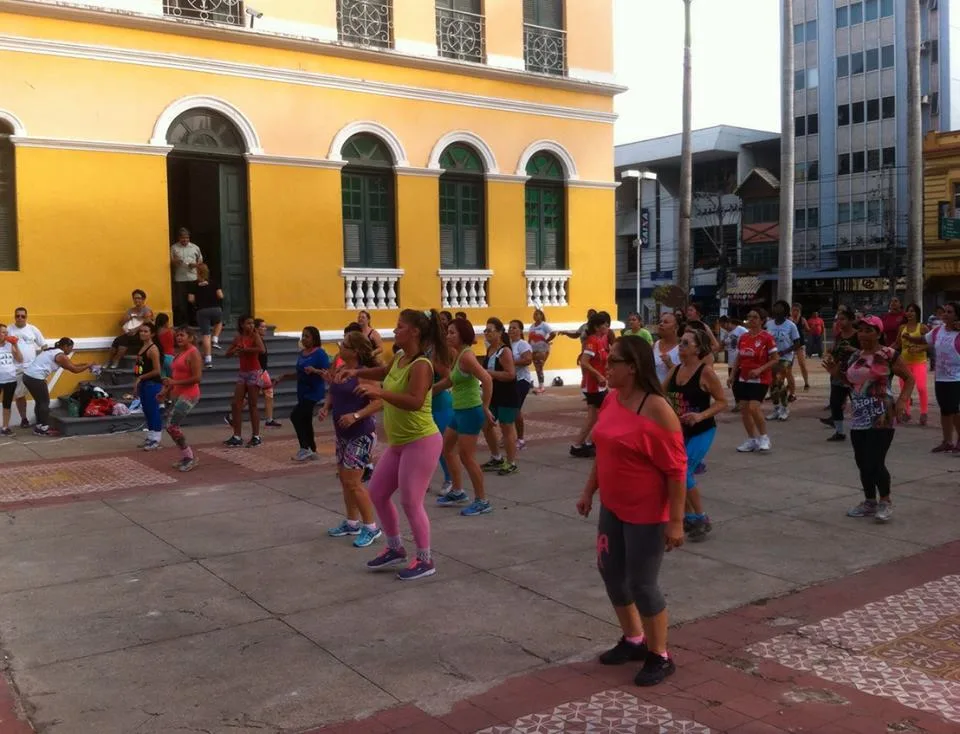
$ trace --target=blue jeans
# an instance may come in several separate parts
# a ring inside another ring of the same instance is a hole
[[[140,383],[138,391],[142,409],[146,420],[148,430],[152,432],[160,433],[163,427],[160,406],[157,398],[162,388],[162,384],[154,381],[145,381]]]

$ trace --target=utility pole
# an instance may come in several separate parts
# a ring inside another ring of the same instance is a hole
[[[887,253],[886,251],[889,301],[896,297],[896,285],[898,279],[896,217],[898,208],[896,203],[895,186],[895,169],[882,169],[882,175],[886,180],[885,195],[883,201],[885,224],[885,236],[887,248]]]
[[[781,156],[779,233],[778,298],[793,304],[793,258],[795,179],[794,60],[793,29],[793,0],[782,0],[781,59],[782,72],[781,87]]]
[[[906,0],[907,72],[907,138],[908,194],[909,199],[906,270],[906,302],[922,303],[923,290],[923,243],[922,228],[923,206],[923,171],[922,148],[920,48],[921,41],[919,0]]]
[[[676,284],[683,292],[685,299],[689,299],[691,287],[691,221],[692,199],[692,154],[691,131],[692,112],[691,59],[691,0],[683,0],[684,5],[685,23],[683,70],[682,127],[680,186],[680,206],[678,224],[677,267]]]

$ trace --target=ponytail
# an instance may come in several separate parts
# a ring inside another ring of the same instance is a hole
[[[400,319],[420,332],[420,343],[422,352],[430,355],[431,361],[448,367],[450,360],[444,332],[439,317],[439,313],[434,309],[423,311],[412,309],[404,309],[400,314]]]
[[[60,337],[54,345],[55,349],[65,350],[74,346],[74,342],[71,338],[65,337]]]

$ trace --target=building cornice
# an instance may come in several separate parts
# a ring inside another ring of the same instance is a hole
[[[504,66],[466,63],[425,53],[417,46],[420,53],[407,53],[391,49],[372,50],[338,42],[304,38],[259,28],[232,27],[170,19],[125,11],[69,6],[55,0],[0,0],[0,11],[116,26],[206,39],[309,52],[373,62],[444,72],[458,75],[500,80],[515,83],[612,97],[627,91],[627,87],[606,81],[608,76],[593,71],[591,80],[535,74]],[[400,48],[414,48],[400,40]]]
[[[252,164],[314,168],[337,170],[341,169],[348,163],[345,161],[335,161],[324,159],[304,157],[283,156],[264,154],[247,154],[243,157]]]
[[[139,144],[105,141],[18,136],[11,136],[11,140],[15,146],[23,148],[44,148],[60,150],[81,151],[165,156],[172,150],[172,146],[166,145]]]

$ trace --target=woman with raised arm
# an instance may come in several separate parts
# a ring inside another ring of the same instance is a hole
[[[50,436],[52,432],[48,424],[50,399],[47,378],[60,368],[76,374],[89,370],[91,365],[87,363],[73,363],[69,357],[74,348],[74,341],[67,337],[62,337],[54,344],[53,348],[41,351],[23,371],[23,384],[35,401],[36,422],[34,433],[41,436]]]

